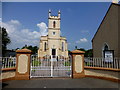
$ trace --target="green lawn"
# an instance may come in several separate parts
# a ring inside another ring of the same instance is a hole
[[[66,62],[65,61],[64,66],[70,66],[70,62]]]
[[[32,66],[38,66],[42,63],[41,62],[37,60],[33,60],[32,62]]]
[[[92,64],[88,63],[85,63],[86,66],[90,66]]]

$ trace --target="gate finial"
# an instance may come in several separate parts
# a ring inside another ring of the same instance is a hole
[[[77,46],[75,46],[75,49],[77,49]]]

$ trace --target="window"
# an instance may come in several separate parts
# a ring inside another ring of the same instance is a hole
[[[45,41],[44,47],[44,51],[48,50],[47,49],[47,43]]]
[[[56,26],[56,22],[54,20],[53,24],[53,28],[57,27]]]
[[[102,48],[102,57],[105,57],[105,51],[108,51],[109,49],[109,45],[106,43],[105,42]]]
[[[55,35],[55,32],[53,32],[53,35]]]
[[[102,51],[109,50],[109,45],[106,43],[105,42],[102,48]]]
[[[108,45],[105,45],[104,48],[104,50],[108,50]]]

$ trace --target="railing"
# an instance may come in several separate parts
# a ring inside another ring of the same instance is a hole
[[[46,64],[51,61],[64,61],[64,64],[67,65],[69,65],[66,63],[71,62],[73,61],[71,60],[72,58],[70,55],[67,59],[63,57],[61,58],[60,56],[50,55],[52,56],[48,55],[47,55],[42,58],[37,58],[39,57],[35,55],[31,55],[31,62],[32,66],[36,66],[37,64],[37,66],[43,64],[41,63],[46,62]]]
[[[0,62],[2,65],[2,69],[8,68],[12,68],[16,67],[16,57],[0,57]]]
[[[107,60],[104,58],[84,58],[84,66],[90,67],[94,67],[105,68],[120,69],[120,58],[116,58],[108,60]]]
[[[72,57],[70,56],[67,58],[66,58],[63,56],[50,55],[46,55],[42,57],[44,58],[42,59],[53,59],[53,58],[57,60],[65,60],[63,59],[68,60]]]

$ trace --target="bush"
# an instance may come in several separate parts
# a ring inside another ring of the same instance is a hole
[[[86,66],[90,66],[92,64],[88,63],[85,63]]]
[[[40,61],[34,60],[32,62],[32,66],[38,66],[42,63]]]
[[[64,66],[70,66],[70,62],[66,62],[65,61]]]

